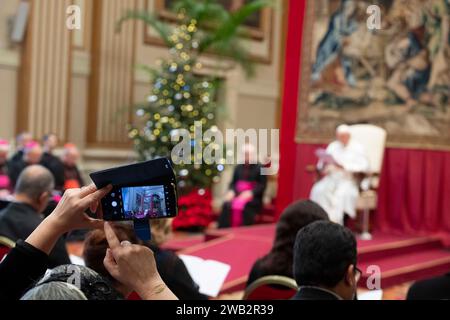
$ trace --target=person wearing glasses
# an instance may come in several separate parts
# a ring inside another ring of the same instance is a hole
[[[352,300],[356,299],[356,293],[357,285],[362,273],[357,267],[357,250],[356,239],[350,230],[336,223],[325,221],[317,221],[301,229],[297,235],[294,250],[294,277],[299,287],[299,290],[292,300]]]

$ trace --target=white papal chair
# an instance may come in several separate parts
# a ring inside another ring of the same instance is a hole
[[[383,128],[368,124],[358,124],[350,126],[352,139],[354,139],[365,147],[367,156],[369,161],[369,170],[365,173],[361,183],[361,190],[357,205],[357,210],[363,214],[362,229],[361,239],[366,240],[370,240],[372,237],[369,231],[369,227],[370,211],[377,209],[378,195],[378,189],[380,176],[385,152],[387,133]]]

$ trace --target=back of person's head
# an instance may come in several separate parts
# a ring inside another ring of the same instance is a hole
[[[114,286],[117,289],[125,295],[129,294],[128,288],[123,288],[121,284],[116,281],[109,273],[104,266],[103,261],[106,255],[106,252],[109,247],[107,239],[104,231],[100,229],[89,232],[84,242],[84,249],[83,256],[86,266],[97,272],[99,274],[109,280]],[[114,229],[119,241],[128,241],[133,244],[139,244],[139,242],[132,227],[127,225],[118,225],[114,225]]]
[[[304,227],[316,221],[322,220],[329,221],[328,215],[322,207],[316,203],[310,200],[301,200],[289,205],[282,213],[276,227],[276,235],[274,245],[274,250],[283,250],[285,246],[293,247],[298,231]]]
[[[77,300],[120,300],[124,298],[112,285],[108,280],[89,268],[83,266],[71,265],[63,265],[51,270],[28,292],[24,295],[22,299],[27,300],[35,300],[39,299],[48,300],[56,300],[58,299],[67,300],[80,298]]]
[[[24,169],[21,174],[20,174],[15,187],[15,192],[16,196],[26,197],[28,201],[31,201],[33,206],[40,212],[46,208],[50,196],[54,188],[54,178],[50,171],[41,165],[33,165]]]
[[[292,269],[293,259],[293,249],[296,237],[299,230],[313,222],[321,220],[329,221],[328,215],[324,209],[316,203],[309,200],[304,200],[293,203],[284,210],[276,227],[276,234],[273,246],[271,252],[263,259],[261,261],[264,265],[265,269],[273,270],[274,274],[279,274],[292,277],[293,275]]]
[[[357,253],[356,239],[350,230],[338,224],[326,221],[317,221],[301,229],[297,235],[294,250],[294,277],[299,286],[315,286],[325,288],[332,290],[338,288],[338,294],[345,299],[352,299],[356,289],[356,282],[355,277],[356,273]]]
[[[172,220],[170,219],[158,219],[151,222],[151,226],[152,244],[159,246],[166,242],[168,240],[172,233]]]
[[[87,300],[87,298],[81,290],[74,285],[69,283],[63,282],[50,282],[37,286],[25,293],[21,300]]]

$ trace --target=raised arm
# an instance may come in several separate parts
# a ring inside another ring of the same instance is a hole
[[[94,229],[103,227],[103,221],[90,218],[84,213],[89,207],[95,213],[99,207],[98,203],[111,189],[110,185],[98,191],[94,185],[91,185],[80,189],[73,189],[67,190],[56,208],[35,230],[26,240],[26,242],[44,253],[49,254],[60,237],[67,232],[78,229]]]

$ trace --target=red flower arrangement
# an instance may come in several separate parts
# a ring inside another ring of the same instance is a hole
[[[212,194],[211,190],[199,189],[194,189],[188,194],[180,196],[178,200],[178,209],[179,207],[178,215],[174,220],[172,225],[174,230],[204,230],[215,218],[212,208]]]

